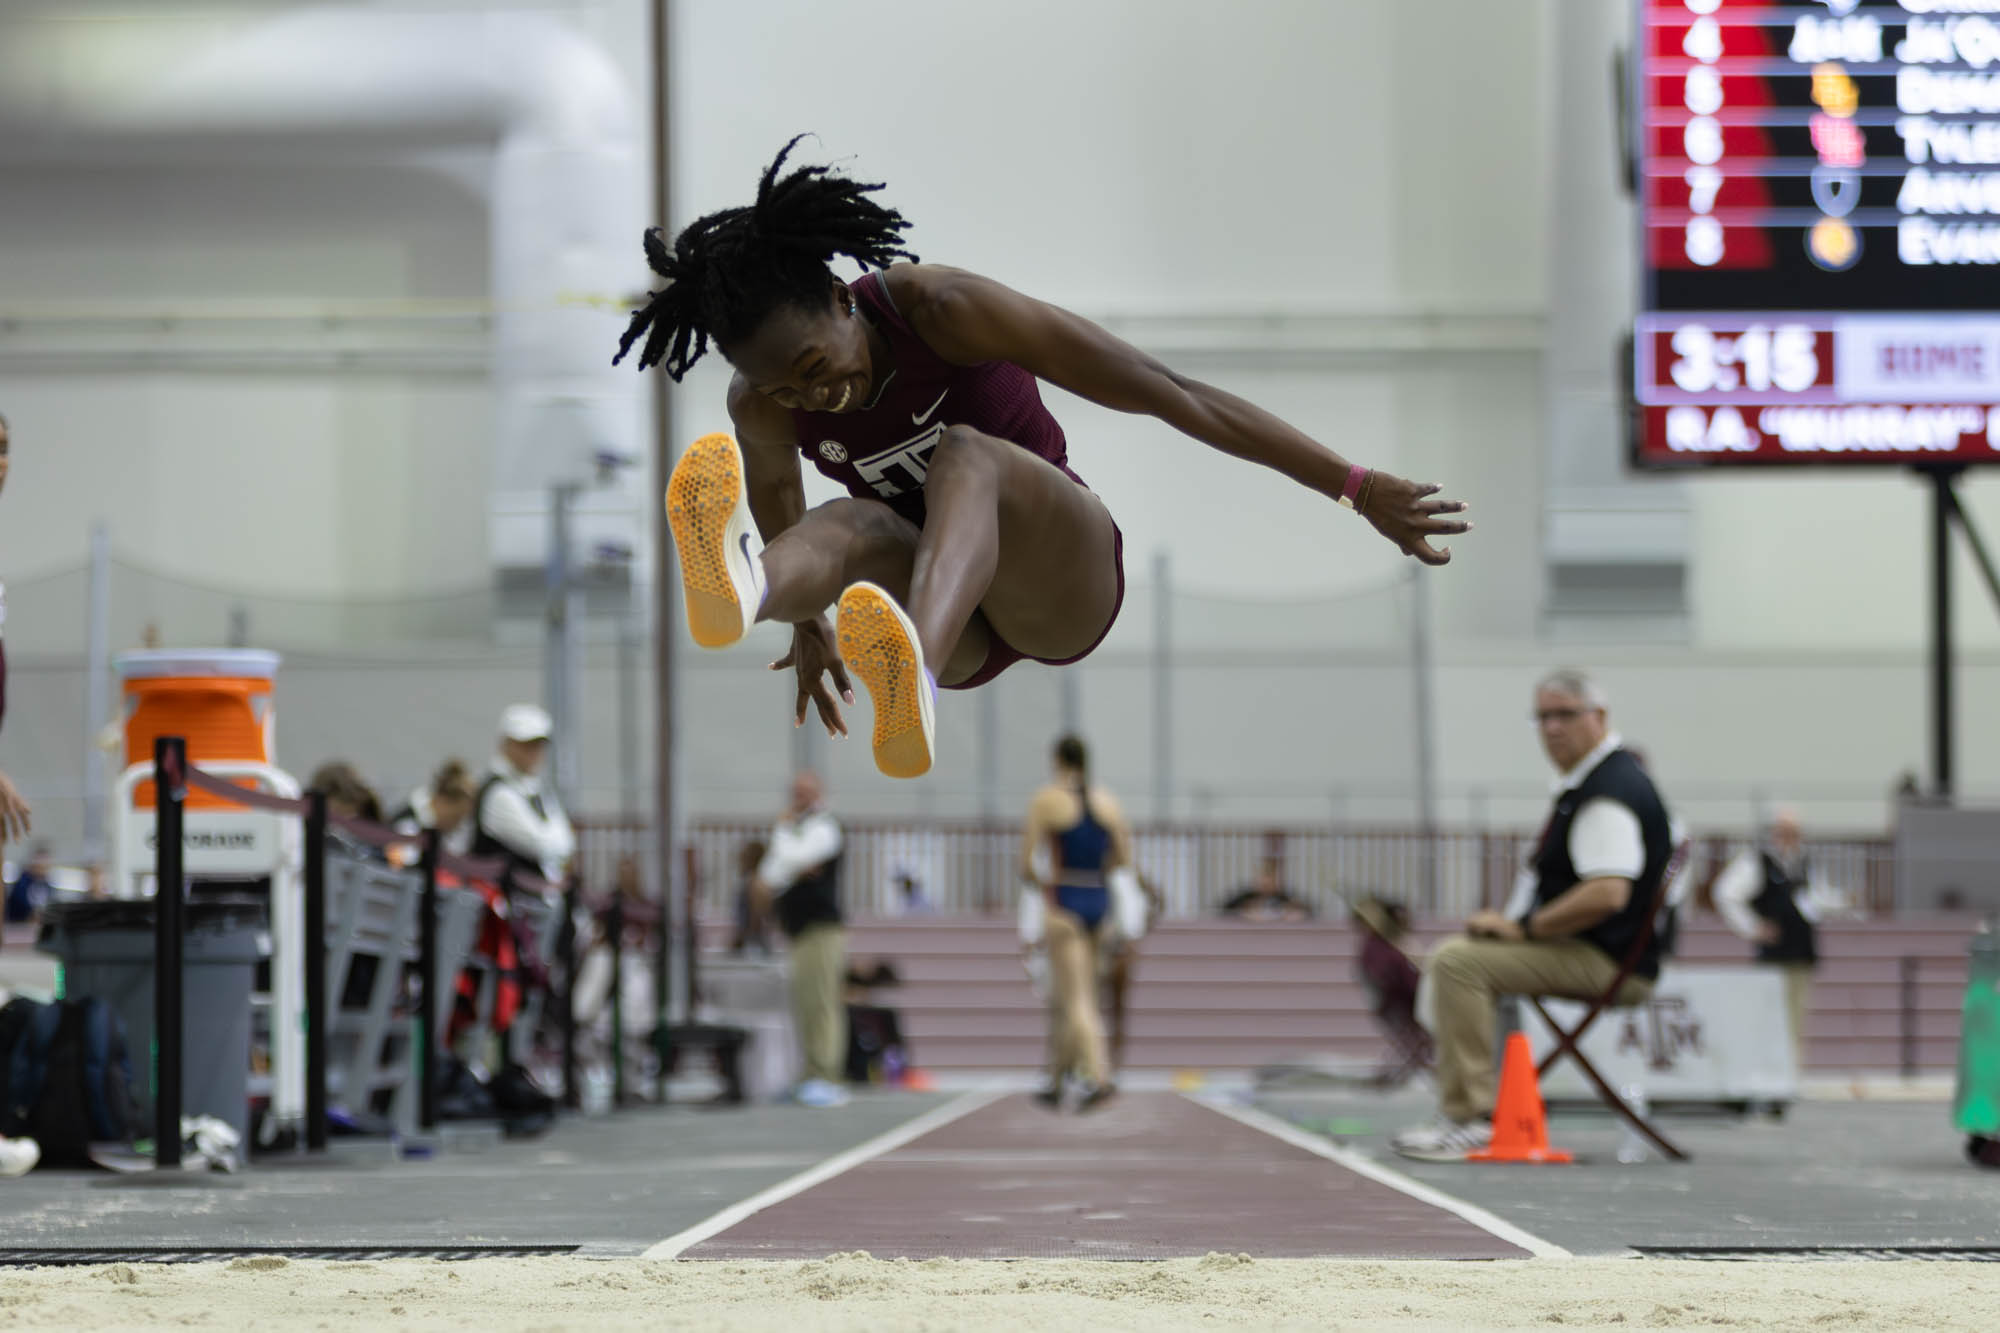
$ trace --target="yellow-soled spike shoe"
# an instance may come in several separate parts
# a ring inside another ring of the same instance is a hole
[[[840,652],[848,668],[866,685],[875,713],[873,752],[879,771],[896,778],[916,778],[928,772],[933,762],[934,718],[933,691],[914,626],[885,589],[867,581],[849,586],[839,599],[837,632]]]
[[[668,483],[665,502],[684,583],[686,615],[693,640],[704,648],[723,648],[740,640],[754,622],[766,591],[761,562],[762,543],[749,510],[742,457],[734,438],[724,432],[701,436],[682,453]]]

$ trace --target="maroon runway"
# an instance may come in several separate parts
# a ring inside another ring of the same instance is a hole
[[[1527,1251],[1445,1211],[1173,1093],[1137,1093],[1087,1115],[1051,1113],[1024,1095],[1008,1096],[774,1205],[683,1251],[687,1260],[812,1259],[853,1249],[888,1258],[1155,1260],[1240,1252],[1259,1257],[1494,1259],[1530,1257]]]

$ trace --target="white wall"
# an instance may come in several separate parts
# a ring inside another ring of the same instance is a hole
[[[672,225],[747,198],[762,163],[793,132],[814,131],[803,152],[875,180],[914,222],[913,247],[1101,319],[1182,369],[1249,396],[1361,460],[1438,480],[1474,503],[1478,528],[1431,583],[1439,650],[1439,770],[1448,818],[1532,819],[1542,770],[1522,719],[1528,682],[1557,659],[1602,667],[1619,714],[1690,810],[1740,827],[1755,791],[1797,796],[1830,822],[1879,826],[1892,777],[1923,762],[1924,496],[1900,475],[1694,479],[1685,486],[1694,528],[1689,643],[1540,642],[1550,308],[1554,119],[1560,106],[1608,106],[1603,61],[1557,62],[1556,20],[1591,0],[1458,0],[1423,6],[1320,0],[961,3],[675,0]],[[292,319],[271,335],[294,349],[314,347],[296,312],[354,299],[475,307],[489,295],[480,201],[445,175],[386,158],[311,173],[273,165],[164,170],[9,167],[0,215],[0,311],[36,311],[42,321],[0,330],[0,408],[16,425],[15,477],[0,505],[0,577],[19,582],[82,563],[89,520],[106,516],[129,557],[174,575],[280,597],[377,598],[472,586],[484,577],[490,406],[477,330],[465,322],[325,332],[369,349],[363,370],[328,363],[256,370],[240,344],[200,364],[200,333],[120,313],[266,301]],[[1118,633],[1076,676],[1087,729],[1137,807],[1152,783],[1149,559],[1168,549],[1176,582],[1223,609],[1177,620],[1176,810],[1222,818],[1407,818],[1413,773],[1404,593],[1379,591],[1408,565],[1349,514],[1159,427],[1050,394],[1083,473],[1124,526],[1134,594]],[[532,654],[509,640],[438,692],[438,668],[299,654],[281,684],[287,758],[302,768],[340,748],[389,782],[419,776],[434,751],[482,752],[493,707],[538,691]],[[796,752],[784,682],[762,672],[778,635],[764,630],[738,650],[708,656],[680,641],[684,809],[742,813],[768,808]],[[77,620],[51,613],[9,624],[18,691],[0,765],[50,793],[75,782]],[[872,774],[862,740],[818,751],[849,808],[878,813],[970,813],[981,799],[978,699],[953,694],[944,707],[944,760],[935,782],[897,787]],[[998,684],[997,797],[1011,810],[1062,715],[1054,674],[1022,666]],[[1961,749],[1967,787],[2000,790],[2000,764],[1983,753],[2000,625],[1965,567],[1959,603],[1969,659]],[[554,13],[605,45],[635,88],[645,88],[649,37],[643,0],[525,0],[493,7]],[[614,803],[617,723],[602,650],[594,652],[583,766],[593,802]],[[678,439],[721,425],[725,369],[712,358],[673,397]],[[2000,524],[2000,485],[1970,484],[1974,513]],[[1206,664],[1247,645],[1260,663],[1229,672]],[[646,280],[634,236],[631,287]]]

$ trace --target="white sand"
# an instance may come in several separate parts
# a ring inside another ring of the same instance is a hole
[[[452,1263],[416,1260],[352,1263],[253,1258],[203,1265],[116,1265],[0,1271],[0,1328],[124,1328],[496,1330],[639,1329],[886,1333],[908,1330],[980,1330],[1379,1329],[1653,1329],[1657,1328],[1993,1330],[2000,1321],[2000,1265],[1969,1263],[1700,1263],[1609,1259],[1474,1263],[1257,1260],[1227,1255],[1160,1263],[1057,1261],[877,1261],[856,1253],[816,1262],[727,1263],[539,1258]]]

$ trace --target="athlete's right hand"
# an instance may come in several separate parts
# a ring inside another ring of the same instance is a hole
[[[786,655],[772,664],[771,670],[795,669],[797,677],[797,694],[795,708],[795,727],[804,723],[809,702],[815,707],[830,736],[846,736],[847,729],[833,691],[838,690],[839,699],[852,706],[855,699],[844,663],[840,657],[833,632],[823,616],[795,624],[792,646]],[[824,676],[830,676],[833,689],[828,688]]]
[[[24,838],[30,831],[30,807],[4,773],[0,773],[0,844]]]

